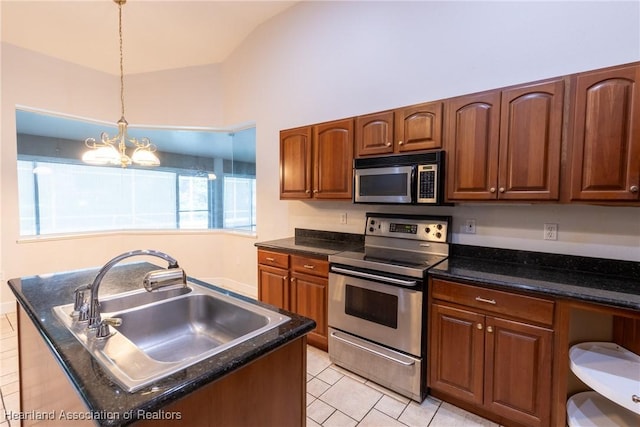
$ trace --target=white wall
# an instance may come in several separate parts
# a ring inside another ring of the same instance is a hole
[[[454,231],[467,218],[477,219],[477,235],[454,233],[453,240],[458,243],[640,261],[640,209],[598,206],[465,204],[450,208],[392,208],[355,206],[347,202],[322,202],[280,201],[278,195],[278,131],[282,129],[372,112],[509,85],[640,60],[640,3],[634,2],[303,2],[259,27],[224,64],[225,100],[225,119],[232,122],[251,118],[257,120],[259,241],[289,235],[295,227],[362,233],[364,229],[364,214],[368,210],[454,215]],[[545,222],[559,223],[558,241],[542,241],[542,229]],[[348,212],[348,225],[339,224],[340,212]]]

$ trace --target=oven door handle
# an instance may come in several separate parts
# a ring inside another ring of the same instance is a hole
[[[413,361],[403,361],[388,355],[375,350],[366,346],[356,343],[344,338],[340,337],[336,332],[332,332],[331,336],[336,339],[350,345],[384,358],[405,366],[411,366],[416,363]]]
[[[417,281],[403,280],[369,273],[352,270],[334,266],[331,266],[331,271],[336,273],[340,273],[347,274],[368,279],[372,279],[394,284],[401,286],[408,287],[412,287],[417,285]]]

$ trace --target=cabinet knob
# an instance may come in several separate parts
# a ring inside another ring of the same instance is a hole
[[[387,142],[385,145],[388,147],[389,147],[393,144],[391,142]]]
[[[401,139],[399,142],[398,140],[398,145],[403,145],[403,141]]]
[[[290,279],[291,283],[292,282],[295,280],[292,276]],[[285,278],[286,280],[286,277]]]
[[[505,188],[504,187],[500,187],[499,191],[500,193],[504,193],[505,192]]]
[[[493,331],[493,327],[491,326],[487,326],[487,331],[488,333],[492,333]]]
[[[639,189],[640,188],[636,185],[634,185],[630,187],[630,192],[633,193],[638,193]]]
[[[482,330],[483,328],[483,327],[482,323],[478,323],[476,326],[478,330]]]
[[[492,193],[495,193],[496,192],[496,188],[495,187],[491,187],[489,191]]]
[[[317,194],[318,192],[317,188],[316,190],[315,188],[313,191],[314,194]]]
[[[310,193],[310,190],[305,190],[305,193],[308,194]]]

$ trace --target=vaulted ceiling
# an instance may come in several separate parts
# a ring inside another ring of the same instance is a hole
[[[272,1],[160,0],[128,0],[123,7],[124,74],[140,73],[222,62],[260,24],[295,4],[298,1]],[[118,5],[112,0],[1,0],[2,40],[17,46],[115,75],[119,75],[118,42]]]

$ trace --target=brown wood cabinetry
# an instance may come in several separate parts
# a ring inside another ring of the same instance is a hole
[[[447,104],[446,145],[448,153],[447,196],[448,200],[558,200],[559,196],[561,147],[564,98],[564,79],[557,79],[552,81],[522,85],[499,91],[493,91],[451,99]]]
[[[568,157],[570,161],[567,186],[570,190],[569,201],[640,201],[640,64],[635,64],[577,74],[571,78],[574,87],[572,99],[572,133]]]
[[[352,180],[353,140],[354,134],[353,119],[346,119],[316,125],[280,131],[280,199],[352,199]]]
[[[411,106],[389,111],[382,112],[356,117],[355,149],[357,157],[373,155],[395,154],[406,152],[442,148],[442,118],[443,102],[430,102]]]
[[[545,426],[550,424],[551,410],[551,383],[554,303],[547,300],[432,278],[429,335],[429,363],[428,385],[436,397],[452,397],[458,402],[465,402],[502,422],[510,422],[528,426]]]
[[[328,261],[323,259],[258,249],[258,300],[312,319],[316,322],[316,328],[307,335],[309,344],[313,345],[326,351],[328,347]]]

